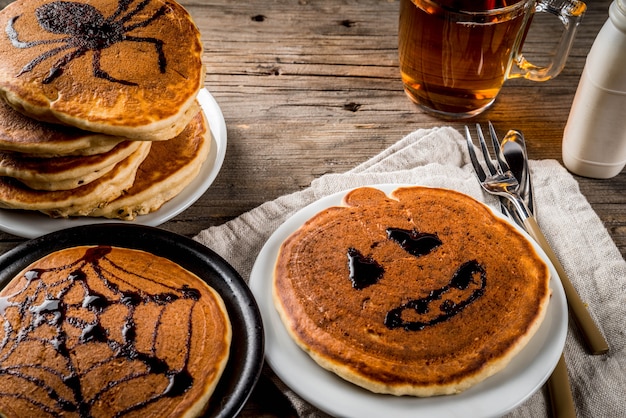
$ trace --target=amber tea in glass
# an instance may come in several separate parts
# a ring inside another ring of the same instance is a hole
[[[571,5],[575,3],[576,7],[567,9],[575,12],[571,18],[573,24],[566,25],[553,63],[546,67],[535,66],[525,60],[520,52],[526,32],[535,11],[547,11],[554,14],[554,4],[549,10],[539,6],[551,0],[401,0],[399,27],[399,56],[401,75],[405,91],[410,98],[426,110],[444,117],[455,118],[471,117],[481,112],[493,103],[506,79],[516,77],[524,77],[537,81],[543,81],[553,77],[560,72],[569,52],[577,24],[585,9],[584,3],[573,0],[558,3]],[[519,67],[516,73],[511,70],[514,65]]]

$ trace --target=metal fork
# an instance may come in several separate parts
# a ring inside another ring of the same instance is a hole
[[[477,132],[482,152],[489,174],[486,173],[478,160],[472,140],[469,128],[465,126],[468,148],[473,167],[481,185],[488,192],[504,198],[508,199],[520,216],[522,222],[531,217],[532,215],[530,210],[519,193],[520,189],[520,185],[517,179],[510,170],[508,164],[504,158],[500,150],[500,146],[493,125],[489,122],[489,130],[498,163],[495,166],[490,158],[490,154],[483,134],[479,124],[477,124]]]
[[[576,413],[575,405],[574,403],[565,359],[562,353],[560,358],[546,383],[549,393],[552,416],[556,418],[576,418]],[[513,205],[509,204],[509,200],[500,196],[501,208],[504,214],[512,218],[523,228],[525,228],[523,223]],[[532,192],[531,179],[527,176],[526,181],[526,191],[521,183],[517,191],[521,198],[526,202],[525,197],[528,197],[528,193]],[[487,151],[482,131],[478,129],[481,147],[483,151],[483,155],[490,155]],[[492,138],[497,138],[492,124],[489,122],[489,130],[493,142],[496,143]],[[498,170],[489,159],[487,163],[490,173]],[[477,163],[475,152],[470,152],[470,156],[475,167],[480,167]],[[522,175],[528,175],[527,167],[518,175],[512,174],[519,181]],[[533,216],[533,208],[527,204],[529,214]],[[503,146],[500,146],[495,149],[502,153]],[[527,166],[527,160],[524,158],[523,166]],[[500,156],[508,163],[505,155]],[[483,173],[486,179],[486,174]],[[527,200],[532,202],[532,199]]]
[[[508,165],[498,150],[500,149],[497,137],[491,123],[489,123],[490,134],[496,156],[496,164],[492,162],[480,125],[475,126],[488,173],[484,169],[477,157],[469,128],[465,127],[469,155],[477,177],[483,189],[492,194],[508,199],[518,212],[526,230],[542,248],[556,269],[564,289],[570,310],[575,323],[581,332],[587,346],[592,354],[606,354],[609,349],[607,342],[592,318],[590,314],[567,275],[563,267],[549,244],[532,214],[519,194],[519,183],[509,169]]]

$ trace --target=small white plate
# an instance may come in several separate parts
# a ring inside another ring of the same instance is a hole
[[[27,238],[34,238],[52,232],[76,226],[93,224],[117,222],[122,223],[134,223],[149,226],[157,226],[176,216],[190,206],[201,197],[214,181],[222,166],[225,157],[227,141],[227,133],[223,114],[218,104],[210,93],[205,89],[201,89],[197,98],[208,121],[212,134],[212,139],[209,154],[198,175],[191,183],[176,196],[165,204],[157,211],[137,217],[134,221],[125,221],[102,218],[79,217],[64,219],[55,219],[41,213],[17,210],[0,209],[0,230],[15,235]]]
[[[253,267],[249,283],[260,309],[265,329],[266,361],[283,382],[311,404],[331,415],[344,417],[367,418],[392,417],[396,418],[433,417],[499,417],[510,411],[529,397],[543,385],[555,367],[563,350],[567,333],[567,307],[564,292],[555,269],[545,254],[524,231],[511,222],[533,245],[550,269],[552,295],[545,319],[537,332],[522,351],[500,372],[460,394],[427,398],[375,394],[350,383],[323,369],[293,342],[273,305],[272,290],[273,271],[279,249],[283,241],[306,221],[320,211],[329,207],[341,205],[342,199],[347,192],[344,191],[324,198],[302,209],[278,228],[263,247]],[[377,185],[373,186],[388,193],[403,185]]]

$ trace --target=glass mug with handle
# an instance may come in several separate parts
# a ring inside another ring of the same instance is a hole
[[[578,0],[401,0],[399,24],[399,57],[401,74],[405,92],[416,103],[425,110],[445,118],[456,119],[472,117],[487,109],[494,101],[506,79],[523,77],[535,81],[545,81],[558,75],[564,66],[574,38],[576,29],[586,10],[586,4]],[[546,12],[556,15],[563,24],[564,28],[555,53],[547,65],[539,66],[527,61],[520,52],[533,16],[536,12]]]

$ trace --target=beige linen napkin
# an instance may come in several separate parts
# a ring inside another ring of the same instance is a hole
[[[601,222],[579,189],[576,181],[556,160],[533,161],[529,162],[535,188],[536,214],[538,222],[581,296],[587,305],[610,343],[609,355],[593,356],[586,353],[577,330],[570,322],[565,352],[574,397],[579,417],[626,417],[626,263]],[[445,127],[413,132],[385,151],[344,174],[329,174],[313,181],[311,187],[264,204],[223,225],[203,230],[194,238],[225,258],[247,281],[257,255],[272,232],[295,212],[310,203],[329,194],[363,185],[387,183],[402,183],[450,188],[467,194],[485,202],[498,211],[499,205],[496,199],[483,193],[474,176],[463,136],[453,128]],[[543,388],[510,413],[511,417],[535,417],[550,416],[547,391]],[[325,415],[304,401],[281,382],[270,370],[266,368],[265,372],[290,401],[300,417],[320,417]]]

